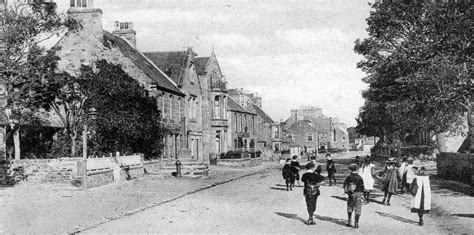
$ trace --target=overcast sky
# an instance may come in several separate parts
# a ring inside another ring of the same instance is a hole
[[[327,116],[335,116],[350,126],[355,125],[359,108],[363,103],[361,91],[366,85],[360,81],[365,74],[355,68],[357,62],[362,58],[353,52],[354,40],[367,37],[365,20],[369,15],[370,7],[367,0],[288,0],[284,1],[256,0],[139,0],[94,0],[95,7],[103,10],[104,29],[111,31],[115,20],[134,22],[137,33],[137,47],[143,51],[160,51],[183,50],[190,45],[199,56],[209,56],[213,46],[222,70],[228,81],[228,88],[244,88],[263,96],[263,109],[276,121],[288,118],[291,110],[303,105],[319,106]],[[56,0],[60,10],[67,10],[69,1],[63,0]]]

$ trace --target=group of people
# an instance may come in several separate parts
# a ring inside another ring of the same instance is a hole
[[[413,197],[411,205],[411,212],[418,213],[419,219],[419,225],[423,226],[423,214],[428,213],[430,209],[431,201],[431,194],[429,178],[424,167],[419,168],[413,165],[413,159],[407,158],[403,158],[400,164],[394,159],[388,159],[383,171],[381,171],[378,177],[382,180],[382,190],[384,193],[384,198],[382,204],[389,206],[392,195],[398,193],[397,189],[400,187],[402,192],[409,192]],[[370,204],[370,192],[374,190],[374,176],[375,164],[371,163],[369,155],[361,161],[359,156],[357,162],[349,165],[348,167],[351,172],[346,178],[343,184],[344,192],[348,195],[347,202],[347,215],[348,217],[347,226],[356,228],[359,228],[359,221],[362,210],[362,204]],[[321,182],[325,179],[321,174],[321,167],[317,162],[315,156],[306,165],[306,172],[302,175],[301,180],[304,184],[303,194],[305,198],[309,218],[306,222],[310,225],[316,224],[313,219],[318,197],[320,193],[319,187]],[[295,181],[299,182],[299,171],[303,169],[295,156],[291,159],[287,159],[283,168],[283,178],[285,179],[287,190],[291,190],[294,186]],[[335,174],[336,170],[335,164],[330,154],[326,154],[326,169],[328,174],[329,184],[331,186],[336,184]],[[352,226],[352,215],[355,214],[354,219],[354,225]]]

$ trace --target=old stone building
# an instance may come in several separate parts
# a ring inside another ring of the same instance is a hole
[[[274,121],[272,119],[263,109],[263,103],[262,98],[257,95],[256,93],[252,93],[243,89],[229,89],[228,92],[231,97],[239,103],[242,107],[250,108],[256,115],[256,135],[257,137],[256,150],[261,152],[265,152],[269,150],[268,154],[272,155],[276,152],[280,152],[283,148],[282,147],[282,131],[281,124]]]
[[[196,58],[196,65],[197,73],[203,89],[203,147],[207,153],[214,155],[219,155],[228,152],[227,140],[229,137],[229,124],[227,116],[227,84],[221,70],[215,53],[212,51],[211,56]]]
[[[299,120],[286,127],[283,134],[289,141],[290,148],[291,152],[291,156],[296,155],[302,157],[307,154],[317,152],[318,146],[318,133],[314,127],[313,123],[309,120]]]
[[[255,155],[256,150],[256,143],[257,139],[256,130],[256,120],[257,116],[255,112],[252,107],[242,105],[237,101],[233,98],[229,96],[227,100],[227,115],[229,123],[230,123],[229,136],[227,139],[227,149],[233,154],[242,154],[247,153]]]
[[[314,106],[305,106],[298,109],[291,110],[291,116],[285,121],[284,126],[285,130],[293,124],[299,121],[305,120],[310,122],[318,133],[318,137],[317,135],[320,150],[337,149],[341,150],[345,150],[349,149],[349,138],[347,130],[345,124],[339,122],[337,118],[333,117],[327,117],[322,113],[322,109],[318,107]]]
[[[113,34],[104,30],[102,26],[102,10],[94,8],[92,0],[72,2],[67,14],[81,21],[83,29],[77,33],[63,34],[56,46],[61,48],[57,54],[61,59],[58,64],[58,69],[69,73],[73,75],[77,74],[81,65],[91,65],[95,59],[104,59],[115,64],[120,64],[125,72],[138,81],[149,95],[156,98],[158,107],[162,114],[162,121],[165,126],[170,132],[164,139],[165,146],[162,158],[169,159],[174,159],[180,156],[191,156],[183,154],[181,150],[187,147],[183,142],[183,138],[187,136],[186,129],[186,118],[185,111],[187,107],[186,101],[187,95],[179,88],[177,83],[161,70],[141,52],[136,49],[135,40],[135,32],[131,23],[127,22],[116,22],[116,27]]]
[[[184,118],[183,134],[181,140],[181,145],[179,151],[179,158],[189,158],[204,161],[208,161],[208,153],[203,150],[203,120],[209,121],[208,115],[203,116],[203,110],[207,108],[203,106],[203,84],[199,79],[197,74],[193,49],[189,48],[184,51],[162,52],[148,52],[144,53],[155,65],[169,76],[187,96],[182,100],[180,105],[184,106],[186,113],[181,113]],[[169,115],[170,119],[178,120],[176,116]]]

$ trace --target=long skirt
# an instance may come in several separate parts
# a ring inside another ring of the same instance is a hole
[[[382,192],[383,191],[387,193],[395,194],[397,193],[398,183],[397,175],[397,171],[396,169],[392,169],[387,171],[385,176],[383,180],[382,188]]]

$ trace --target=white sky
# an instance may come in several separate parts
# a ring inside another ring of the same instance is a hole
[[[363,103],[360,91],[367,86],[360,80],[365,74],[356,68],[356,63],[362,58],[353,52],[354,40],[367,37],[365,20],[369,15],[370,7],[367,0],[288,0],[284,1],[254,0],[94,0],[95,7],[103,10],[104,29],[111,31],[115,20],[134,22],[137,33],[137,47],[143,51],[159,51],[182,50],[190,45],[199,56],[209,56],[213,46],[224,74],[228,81],[228,88],[243,88],[259,94],[263,99],[263,109],[276,121],[288,118],[291,110],[304,105],[321,106],[325,115],[338,117],[349,126],[354,126],[359,108]],[[60,11],[67,11],[69,0],[56,0]]]

